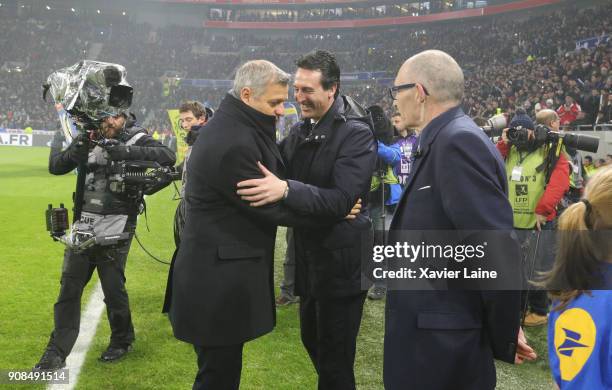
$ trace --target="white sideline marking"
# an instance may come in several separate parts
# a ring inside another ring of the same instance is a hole
[[[71,390],[75,388],[81,369],[95,333],[104,308],[103,296],[104,297],[100,282],[98,281],[95,286],[88,301],[85,311],[81,316],[79,335],[73,348],[72,351],[66,360],[66,367],[69,371],[69,384],[55,384],[47,386],[47,390]]]

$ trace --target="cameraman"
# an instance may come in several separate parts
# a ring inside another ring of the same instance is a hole
[[[553,222],[556,216],[556,209],[569,187],[569,164],[567,158],[557,145],[548,141],[546,137],[536,136],[534,123],[526,114],[524,110],[519,108],[509,125],[512,131],[507,128],[503,130],[501,139],[497,142],[497,147],[505,161],[509,198],[513,211],[513,223],[520,241],[524,243],[524,259],[535,255],[541,265],[551,264],[553,244],[551,235],[543,235],[541,240],[534,238],[534,230],[554,230]],[[544,325],[547,321],[548,301],[545,291],[536,290],[528,293],[527,298],[529,309],[523,325],[530,326]],[[555,130],[559,128],[559,117],[552,109],[538,111],[537,122]]]
[[[79,230],[92,230],[97,237],[135,231],[138,215],[143,206],[142,191],[119,191],[111,183],[110,162],[115,161],[136,160],[153,161],[165,166],[172,166],[175,161],[174,153],[148,135],[145,129],[136,125],[133,115],[120,114],[105,118],[95,136],[97,140],[88,141],[85,134],[79,135],[64,152],[59,145],[52,145],[49,161],[49,172],[57,176],[71,172],[81,163],[86,162],[87,166],[81,220],[74,223]],[[71,249],[65,250],[59,297],[54,307],[54,328],[46,349],[35,369],[40,370],[54,370],[64,367],[66,358],[70,353],[79,334],[81,297],[84,288],[96,268],[102,286],[111,330],[110,344],[100,357],[102,362],[110,362],[119,359],[129,351],[134,340],[134,332],[125,284],[125,267],[132,236],[117,246],[109,247],[96,246],[83,252],[78,253]]]

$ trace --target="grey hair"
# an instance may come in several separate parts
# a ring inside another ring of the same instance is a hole
[[[253,60],[245,63],[237,70],[232,89],[230,93],[239,99],[241,90],[246,87],[251,88],[255,97],[261,96],[265,91],[266,87],[270,84],[279,84],[285,86],[289,84],[291,76],[270,61],[262,60]]]
[[[433,99],[440,103],[453,103],[458,104],[462,101],[464,94],[464,75],[462,70],[456,61],[449,55],[443,51],[435,50],[427,50],[415,55],[406,61],[408,70],[415,82],[419,82],[423,84]]]

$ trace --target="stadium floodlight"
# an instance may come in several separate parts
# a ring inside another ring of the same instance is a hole
[[[50,10],[51,8],[48,4],[46,7],[47,10]]]
[[[100,9],[97,9],[96,13],[97,11],[97,14],[100,14],[101,13]]]
[[[76,12],[75,8],[71,8],[71,12],[74,12],[72,13]]]
[[[126,15],[126,11],[123,11],[122,14],[124,17]]]

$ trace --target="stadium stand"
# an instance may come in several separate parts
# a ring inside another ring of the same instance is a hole
[[[343,91],[354,96],[366,105],[381,104],[389,112],[393,109],[385,88],[403,60],[421,50],[433,48],[444,50],[456,58],[466,71],[467,93],[463,108],[473,117],[488,117],[500,110],[511,115],[517,106],[522,106],[531,114],[548,104],[555,109],[561,106],[568,94],[578,102],[583,112],[572,125],[592,125],[612,89],[612,50],[610,39],[612,3],[585,7],[571,1],[531,17],[516,14],[464,19],[460,22],[445,22],[372,29],[328,30],[322,31],[298,30],[281,34],[258,33],[173,25],[158,27],[145,23],[133,23],[129,17],[78,15],[56,13],[49,15],[23,12],[16,17],[0,8],[0,22],[3,26],[0,47],[4,61],[0,66],[0,128],[56,129],[54,108],[41,100],[41,85],[51,71],[87,58],[124,64],[128,70],[128,77],[135,89],[133,110],[150,128],[166,131],[170,126],[164,110],[177,107],[183,99],[197,99],[215,107],[228,88],[224,86],[201,88],[182,81],[195,79],[228,80],[238,64],[249,59],[267,58],[290,72],[294,69],[293,61],[301,54],[315,48],[331,50],[337,55],[343,72],[386,72],[386,78],[343,82]],[[300,14],[288,16],[288,20],[300,20]],[[583,46],[577,49],[577,41],[589,39]]]

